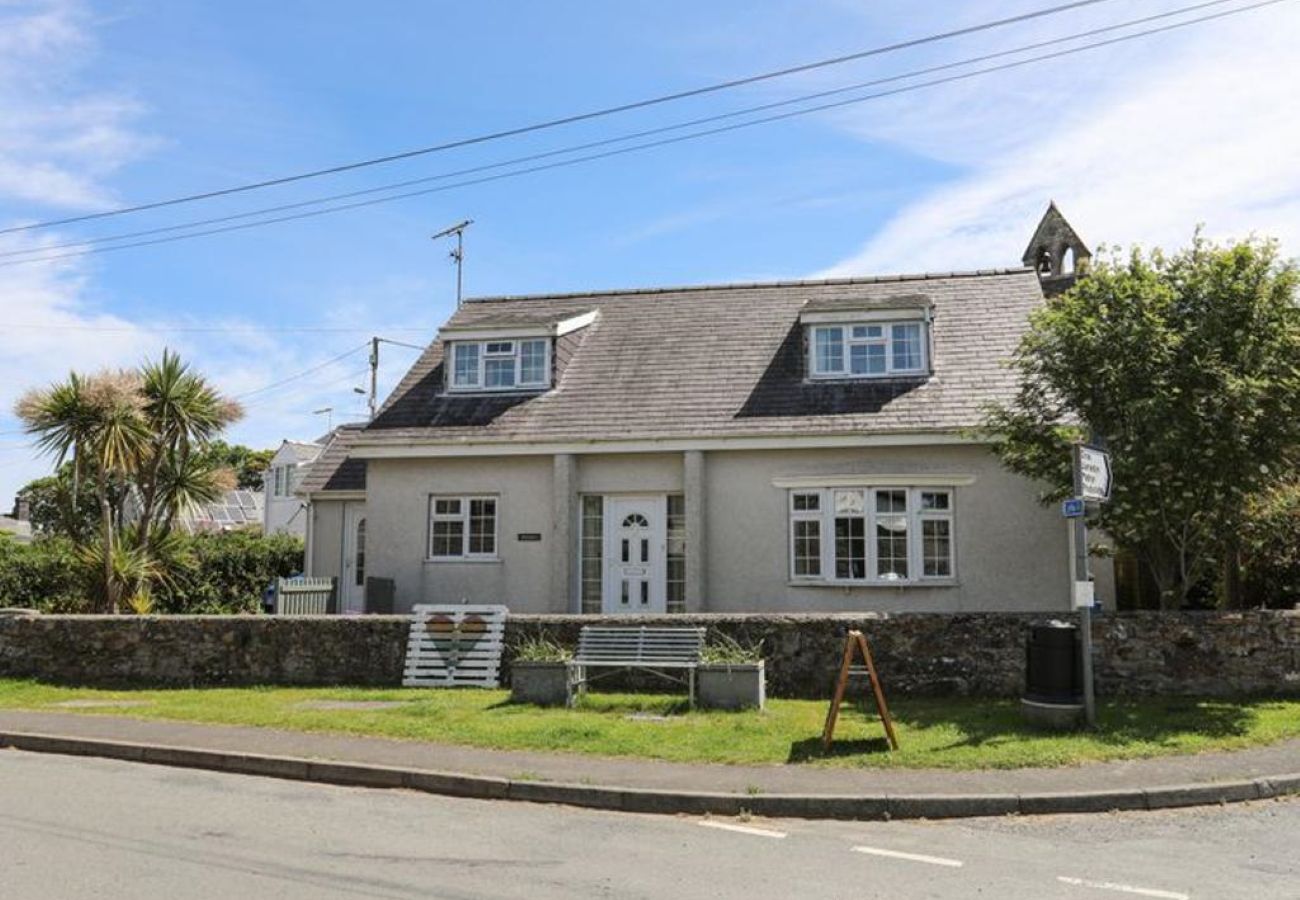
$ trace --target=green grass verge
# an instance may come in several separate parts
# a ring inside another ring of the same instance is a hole
[[[971,769],[1051,766],[1245,748],[1300,735],[1300,701],[1274,700],[1225,701],[1182,699],[1115,700],[1101,703],[1097,732],[1057,734],[1039,731],[1022,724],[1016,701],[968,699],[898,699],[893,708],[901,750],[886,753],[880,723],[860,707],[844,709],[832,754],[822,755],[819,738],[827,706],[825,701],[772,700],[764,713],[685,712],[679,698],[651,695],[591,694],[579,710],[549,709],[509,704],[506,691],[265,687],[261,688],[107,691],[46,685],[28,681],[0,680],[0,708],[45,710],[351,734],[516,750],[557,751],[678,761],[741,764],[801,763],[824,766]],[[303,704],[319,701],[394,701],[401,705],[383,709],[313,709]],[[144,700],[144,706],[79,708],[58,705],[71,700]]]

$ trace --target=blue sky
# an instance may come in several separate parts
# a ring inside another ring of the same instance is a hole
[[[1203,221],[1211,234],[1275,233],[1291,251],[1299,235],[1300,76],[1289,58],[1300,32],[1296,3],[1283,3],[1219,22],[965,82],[615,159],[266,228],[47,263],[0,268],[0,503],[49,464],[33,458],[9,410],[20,392],[80,369],[132,364],[168,345],[179,349],[234,395],[246,394],[359,346],[374,332],[417,344],[428,340],[453,305],[454,269],[428,235],[461,218],[475,219],[467,239],[466,286],[470,295],[1014,265],[1042,207],[1053,197],[1090,241],[1175,244]],[[1049,5],[1038,2],[625,2],[249,2],[0,0],[0,228],[221,187],[415,147],[848,52]],[[625,116],[208,203],[0,239],[0,252],[160,226],[415,178],[896,73],[1176,8],[1192,0],[1112,0],[1086,10]],[[326,423],[311,410],[332,405],[336,422],[360,415],[365,356],[357,352],[311,377],[247,396],[248,415],[231,437],[257,446],[316,435]],[[388,348],[380,388],[391,386],[412,353]]]

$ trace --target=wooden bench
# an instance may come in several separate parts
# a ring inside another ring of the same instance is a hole
[[[705,628],[585,626],[581,629],[577,651],[567,666],[567,701],[569,706],[574,706],[575,698],[583,696],[589,683],[618,671],[644,671],[688,687],[691,707],[695,706],[695,676],[705,641]],[[589,669],[614,670],[592,678],[588,673]],[[685,672],[685,677],[670,672]]]

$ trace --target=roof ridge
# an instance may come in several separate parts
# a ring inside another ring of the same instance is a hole
[[[581,299],[587,298],[730,290],[849,285],[923,281],[1011,275],[1033,272],[1031,267],[1019,266],[1000,268],[850,277],[827,279],[795,279],[771,281],[737,282],[637,288],[550,293],[489,295],[465,298],[464,303],[485,303],[511,301]]]

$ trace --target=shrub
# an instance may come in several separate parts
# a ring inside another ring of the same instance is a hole
[[[30,608],[50,612],[84,612],[88,607],[80,576],[81,568],[74,545],[68,539],[52,537],[39,538],[31,543],[20,543],[7,535],[0,535],[0,606]]]
[[[513,658],[516,662],[564,662],[572,658],[572,652],[547,634],[543,633],[538,635],[526,637],[515,646]]]
[[[708,665],[731,665],[752,664],[762,661],[762,649],[761,642],[746,646],[731,636],[720,632],[716,632],[711,635],[701,653],[701,662]]]
[[[186,559],[162,588],[155,592],[153,599],[155,611],[162,613],[214,614],[255,612],[259,610],[263,592],[274,579],[299,574],[303,569],[304,549],[302,540],[294,536],[281,534],[266,536],[254,531],[231,531],[196,535],[186,539]]]

